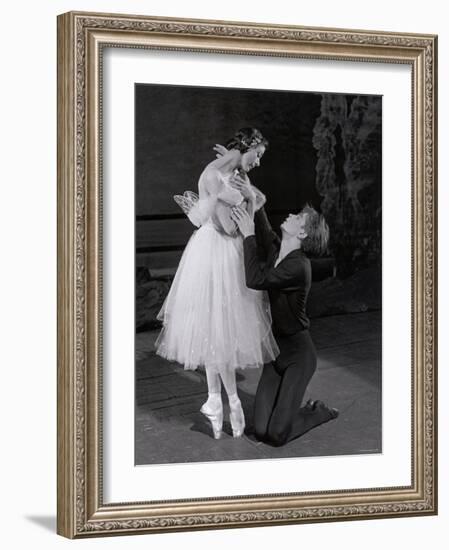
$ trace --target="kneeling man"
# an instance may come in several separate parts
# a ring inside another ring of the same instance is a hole
[[[321,401],[310,401],[301,406],[306,389],[316,369],[317,359],[315,347],[309,332],[310,323],[306,313],[306,303],[312,280],[309,254],[321,254],[326,250],[329,236],[329,230],[324,217],[308,205],[298,215],[290,214],[281,225],[282,241],[273,230],[263,208],[255,214],[255,222],[245,210],[237,207],[233,211],[233,218],[244,238],[244,253],[246,284],[249,288],[268,291],[273,324],[273,333],[279,345],[280,353],[275,362],[264,365],[256,393],[254,415],[255,434],[258,439],[274,446],[281,446],[311,429],[338,416],[338,409],[328,407]],[[264,262],[260,263],[258,255],[258,242],[264,251]]]

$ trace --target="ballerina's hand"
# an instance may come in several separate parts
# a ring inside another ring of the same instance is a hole
[[[249,185],[247,181],[239,175],[233,175],[229,180],[229,185],[238,190],[242,194],[244,198],[249,199],[255,199],[255,196]]]
[[[215,157],[220,158],[224,156],[228,153],[230,152],[227,148],[220,144],[215,144],[215,147],[214,145],[213,150],[217,153]]]
[[[241,233],[245,238],[251,235],[255,235],[255,226],[254,221],[247,211],[243,208],[237,206],[232,208],[231,213],[231,218],[237,225]]]

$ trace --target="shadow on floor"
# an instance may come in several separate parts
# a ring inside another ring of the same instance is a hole
[[[236,439],[232,437],[227,402],[224,395],[225,411],[224,436],[219,440],[213,440],[211,426],[199,411],[207,396],[207,386],[204,370],[187,371],[180,365],[167,361],[154,354],[154,342],[158,331],[139,333],[136,337],[136,357],[135,464],[154,464],[312,456],[349,455],[381,452],[381,312],[368,312],[314,319],[312,334],[318,351],[318,367],[304,398],[320,399],[341,410],[338,419],[321,426],[279,448],[272,447],[256,440],[253,434],[252,412],[255,392],[262,369],[247,369],[238,373],[238,389],[247,424],[244,437]]]

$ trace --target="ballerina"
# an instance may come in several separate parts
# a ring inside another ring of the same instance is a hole
[[[156,341],[156,353],[169,360],[183,364],[184,368],[194,370],[201,366],[205,369],[209,396],[200,410],[210,421],[215,439],[221,438],[223,421],[222,384],[228,397],[233,437],[240,437],[244,434],[245,420],[236,385],[236,370],[261,366],[277,357],[279,350],[271,330],[271,319],[268,299],[264,292],[250,289],[246,286],[243,257],[243,239],[231,215],[232,206],[241,206],[251,217],[265,202],[265,197],[249,180],[247,173],[259,165],[268,143],[258,129],[242,128],[226,145],[226,153],[208,164],[200,176],[198,186],[199,196],[190,191],[175,197],[176,202],[181,206],[192,223],[197,227],[186,246],[169,292],[157,317],[163,321],[163,327]],[[237,181],[239,190],[233,186]]]

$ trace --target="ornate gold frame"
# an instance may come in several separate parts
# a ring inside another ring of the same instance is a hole
[[[437,514],[436,364],[437,342],[437,291],[436,176],[437,36],[428,35],[313,28],[246,23],[71,12],[58,16],[58,512],[57,529],[59,534],[72,538],[105,535],[255,526],[322,521]],[[412,336],[412,485],[406,487],[280,495],[219,498],[149,503],[104,504],[102,498],[102,386],[102,285],[101,118],[101,52],[105,45],[120,47],[149,48],[312,58],[409,64],[412,68],[413,179],[412,276],[413,281]]]

